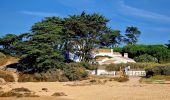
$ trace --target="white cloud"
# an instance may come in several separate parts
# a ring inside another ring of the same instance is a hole
[[[168,16],[156,13],[152,12],[137,8],[130,6],[126,4],[122,1],[118,1],[120,2],[118,3],[120,7],[120,10],[124,12],[123,13],[130,15],[137,16],[137,17],[141,17],[154,20],[155,21],[166,22],[170,22],[170,16]]]
[[[58,16],[63,17],[63,15],[56,13],[43,12],[35,11],[21,11],[20,13],[28,15],[39,16],[45,17],[50,16]]]

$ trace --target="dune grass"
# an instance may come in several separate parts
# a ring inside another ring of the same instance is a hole
[[[145,77],[143,77],[138,81],[142,83],[153,83],[158,81],[160,81],[160,83],[164,82],[164,81],[170,81],[170,76],[165,76],[165,75],[157,75],[149,78],[145,78]],[[159,82],[158,83],[159,83]]]
[[[29,89],[21,87],[22,88],[16,88],[11,90],[7,92],[2,92],[0,93],[0,97],[38,97],[40,96],[33,94],[35,93],[31,93],[33,92],[29,90]]]

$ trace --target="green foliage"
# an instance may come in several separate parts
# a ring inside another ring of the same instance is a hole
[[[135,61],[138,62],[158,62],[157,58],[150,56],[152,55],[145,54],[144,55],[140,55],[140,56],[134,58]]]
[[[128,45],[124,47],[123,48],[123,52],[124,52],[128,53],[130,58],[132,58],[140,56],[144,54],[147,54],[152,56],[156,58],[157,58],[157,59],[159,63],[165,61],[167,61],[168,60],[170,56],[169,55],[169,50],[163,45]]]
[[[112,51],[116,52],[120,52],[121,53],[122,52],[122,48],[118,47],[116,47],[112,49],[114,50]]]
[[[170,39],[167,44],[165,44],[168,48],[170,51]]]
[[[128,67],[126,66],[130,66],[131,69],[140,70],[144,70],[145,68],[149,68],[155,65],[157,63],[123,63],[119,64],[112,64],[106,65],[106,70],[111,71],[119,71],[120,67],[123,68]]]
[[[154,75],[170,75],[170,65],[166,64],[168,65],[158,65],[154,67],[147,69],[145,70],[149,70],[153,71]]]
[[[75,54],[79,56],[81,58],[80,61],[82,61],[89,62],[92,58],[91,53],[92,49],[93,49],[97,46],[98,46],[102,35],[108,32],[109,30],[110,29],[106,26],[108,21],[104,16],[95,13],[91,14],[87,14],[84,12],[80,15],[74,15],[67,18],[65,18],[65,21],[63,29],[63,35],[62,35],[65,45],[65,49],[66,53],[70,52]]]
[[[88,75],[87,70],[86,72],[85,68],[83,68],[80,64],[74,63],[70,63],[66,65],[63,69],[65,74],[68,79],[72,81],[77,80],[79,80],[87,77]]]
[[[87,62],[80,62],[77,64],[79,64],[86,69],[90,70],[94,70],[98,68],[98,64],[91,64]]]
[[[122,68],[126,68],[124,67],[131,66],[129,67],[133,70],[145,70],[154,68],[158,66],[170,66],[170,64],[169,63],[165,64],[153,63],[147,63],[143,62],[145,63],[126,63],[118,64],[114,64],[104,65],[106,66],[106,70],[111,71],[119,71],[120,66]]]
[[[120,67],[122,68],[126,67],[125,64],[108,64],[110,65],[106,65],[106,70],[111,71],[119,71]]]
[[[21,82],[26,77],[26,80],[38,81],[50,79],[48,80],[51,81],[60,80],[59,75],[67,78],[60,79],[65,81],[68,77],[69,80],[74,80],[83,78],[87,76],[85,69],[95,69],[99,66],[89,64],[84,62],[89,62],[93,59],[91,51],[95,48],[106,47],[116,47],[121,44],[124,39],[127,44],[136,44],[140,32],[137,27],[127,27],[125,37],[121,33],[119,30],[113,30],[106,25],[110,21],[102,15],[96,13],[88,14],[82,11],[82,14],[69,16],[64,18],[54,17],[46,17],[41,21],[34,24],[31,28],[31,33],[22,33],[21,35],[7,34],[0,38],[0,51],[6,54],[19,57],[20,59],[18,63],[14,64],[17,69],[25,75],[21,78]],[[170,58],[170,54],[166,47],[162,45],[129,45],[122,48],[124,49],[118,48],[113,48],[118,52],[125,52],[129,53],[129,56],[133,58],[140,55],[147,54],[152,56],[158,59],[158,62],[164,61]],[[67,57],[69,53],[75,54],[81,58],[80,60],[81,62],[77,64],[69,63],[71,64],[64,64],[68,61]],[[57,72],[49,71],[53,69],[60,70],[64,74],[58,74],[59,71],[53,70]],[[55,77],[50,77],[53,73]],[[144,68],[142,65],[138,68]],[[134,68],[137,68],[135,64]],[[27,77],[28,73],[28,79]]]
[[[155,76],[148,78],[144,78],[144,77],[139,80],[139,82],[149,83],[158,83],[163,84],[165,80],[166,81],[170,81],[170,76],[160,75],[155,75]],[[159,80],[160,81],[158,81],[158,80]],[[157,82],[156,82],[156,81],[157,81]]]
[[[107,34],[103,34],[101,37],[101,38],[100,42],[101,46],[108,47],[116,47],[121,44],[122,40],[123,42],[123,37],[120,32],[119,30],[110,30]]]
[[[28,74],[23,74],[19,75],[19,77],[18,81],[21,82],[53,82],[58,81],[63,82],[64,81],[68,81],[68,78],[65,76],[63,71],[58,69],[52,69],[48,70],[48,71],[44,73],[40,73]]]
[[[131,44],[136,44],[138,39],[137,39],[141,33],[138,29],[137,27],[131,26],[132,27],[127,27],[126,31],[124,32],[126,32],[125,36],[126,36],[124,40],[126,42],[124,43]]]

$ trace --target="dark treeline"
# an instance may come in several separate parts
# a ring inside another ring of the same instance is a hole
[[[140,62],[155,62],[159,63],[170,62],[170,49],[168,49],[168,47],[164,45],[146,45],[140,44],[136,44],[134,45],[127,45],[121,48],[120,47],[114,48],[114,51],[122,52],[123,53],[125,52],[129,54],[129,57],[134,59],[135,61]]]
[[[38,72],[43,72],[49,70],[47,69],[55,68],[63,70],[63,66],[65,62],[68,62],[68,53],[73,53],[79,56],[83,62],[89,62],[92,58],[91,54],[91,50],[95,48],[103,48],[105,47],[110,48],[117,47],[122,44],[128,45],[124,47],[122,52],[126,52],[129,53],[130,57],[134,58],[135,57],[146,53],[144,49],[142,52],[144,46],[135,46],[141,33],[138,28],[133,26],[127,27],[123,33],[118,30],[114,30],[107,26],[109,20],[103,16],[95,13],[91,14],[87,14],[83,12],[79,15],[74,15],[63,18],[57,17],[46,17],[40,22],[35,23],[31,28],[31,33],[23,33],[19,35],[11,34],[7,34],[0,38],[0,52],[10,55],[15,56],[20,58],[20,59],[16,66],[20,71],[33,73]],[[155,57],[160,61],[166,59],[166,49],[164,52],[164,48],[168,48],[163,45],[158,45],[156,46],[151,46],[149,51],[148,55]]]

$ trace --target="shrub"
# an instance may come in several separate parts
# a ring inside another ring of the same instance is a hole
[[[66,81],[68,81],[67,77],[65,76],[63,71],[59,69],[49,69],[47,72],[43,73],[36,73],[34,74],[36,79],[40,81],[42,80],[43,81],[53,82],[58,81],[63,81],[61,82]]]
[[[161,64],[148,68],[145,69],[147,73],[146,72],[147,75],[146,76],[149,77],[151,77],[149,76],[148,76],[148,72],[153,73],[153,75],[151,75],[151,76],[156,75],[170,75],[170,65],[168,64]]]
[[[124,76],[122,77],[118,77],[112,78],[116,81],[121,82],[127,82],[129,80],[128,76]]]
[[[29,89],[21,87],[22,88],[16,88],[11,90],[7,92],[4,92],[0,94],[0,97],[38,97],[38,95],[34,95]]]
[[[42,88],[42,90],[47,92],[49,90],[46,88]]]
[[[0,70],[0,78],[2,78],[7,82],[14,82],[15,81],[13,76],[8,72]]]
[[[91,64],[87,62],[80,62],[77,64],[81,64],[79,65],[89,70],[94,70],[99,66],[96,64]]]
[[[123,63],[119,64],[112,64],[106,65],[106,70],[111,71],[119,71],[120,66],[122,68],[126,68],[124,67],[130,66],[131,69],[140,70],[144,70],[144,68],[148,66],[148,63]]]
[[[29,89],[25,88],[21,87],[23,88],[16,88],[11,90],[7,92],[4,92],[0,94],[0,97],[40,97],[38,95],[34,95]]]
[[[66,64],[66,65],[63,70],[64,70],[64,72],[67,78],[72,81],[77,80],[79,80],[83,78],[86,78],[88,75],[87,70],[86,72],[85,68],[83,68],[80,64],[74,63],[68,63],[70,64]]]
[[[28,89],[23,87],[19,88],[16,88],[11,90],[11,91],[16,92],[32,92]]]
[[[7,57],[2,53],[0,51],[0,59],[3,58]]]
[[[158,80],[170,81],[170,76],[160,75],[155,75],[155,76],[148,78],[144,78],[144,77],[139,80],[139,82],[149,83],[153,83],[151,82]]]
[[[170,76],[160,75],[156,75],[150,78],[152,80],[161,80],[170,81]]]
[[[152,70],[153,71],[155,75],[164,75],[163,66],[155,66],[157,67],[153,67]]]
[[[161,64],[148,68],[146,68],[146,71],[149,70],[153,72],[155,76],[156,75],[170,75],[170,65],[168,64]]]
[[[37,81],[35,77],[34,74],[30,75],[32,74],[19,74],[18,81],[19,82],[37,82],[38,80]]]
[[[165,66],[163,69],[165,75],[170,75],[170,66]]]
[[[170,66],[170,63],[165,64],[161,64],[155,63],[151,62],[153,63],[128,63],[114,64],[104,65],[106,66],[106,70],[111,71],[118,71],[120,67],[125,68],[123,67],[130,66],[130,68],[136,70],[140,70],[151,69],[158,66]]]
[[[6,64],[7,60],[7,58],[4,54],[0,52],[0,66],[4,66],[2,65]]]
[[[65,65],[65,67],[64,65],[62,69],[58,69],[54,68],[55,69],[49,69],[48,71],[39,73],[29,74],[20,74],[19,77],[19,82],[35,82],[39,81],[41,82],[45,81],[50,82],[58,81],[62,82],[66,81],[71,80],[71,81],[78,80],[85,78],[88,76],[88,73],[87,73],[85,68],[84,67],[83,68],[81,64],[77,63],[69,63]]]
[[[51,95],[53,96],[67,96],[65,93],[61,92],[56,92]]]
[[[120,67],[123,68],[125,67],[125,64],[108,64],[110,65],[106,65],[106,70],[111,71],[119,71]]]
[[[138,62],[158,62],[157,58],[154,57],[150,55],[146,54],[142,55],[139,56],[134,58],[135,61]]]
[[[62,81],[68,81],[67,77],[65,76],[63,71],[58,69],[51,69],[46,72],[41,73],[27,74],[23,74],[19,75],[19,80],[17,81],[22,82],[43,82],[47,81],[48,82],[60,81],[64,82]]]

